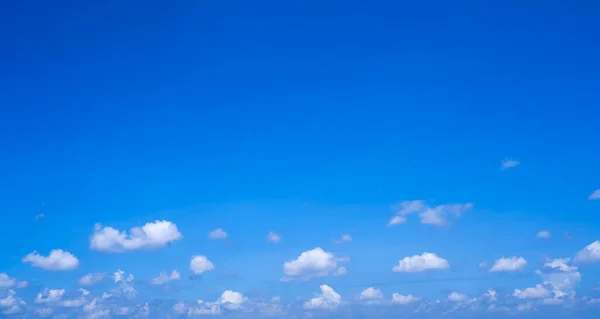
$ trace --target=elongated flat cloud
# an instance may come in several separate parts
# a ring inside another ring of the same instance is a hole
[[[228,235],[223,229],[219,228],[217,228],[209,233],[208,238],[211,239],[225,239],[229,236]]]
[[[504,258],[497,259],[494,264],[490,270],[490,272],[510,272],[522,270],[526,266],[527,262],[523,257],[518,257],[512,256],[514,257]]]
[[[400,304],[402,305],[407,304],[418,301],[419,299],[411,294],[407,295],[402,295],[398,293],[394,293],[392,296],[392,303],[395,304]]]
[[[421,223],[425,224],[441,226],[450,224],[451,220],[460,218],[465,213],[474,207],[474,203],[459,203],[440,205],[433,207],[428,205],[422,200],[413,200],[411,201],[405,201],[399,204],[395,209],[398,212],[388,222],[387,226],[392,226],[402,224],[407,221],[407,216],[414,214],[418,214]]]
[[[182,238],[182,234],[178,231],[177,227],[174,223],[164,220],[158,221],[150,222],[141,227],[135,227],[131,229],[129,233],[110,227],[103,227],[99,224],[96,224],[95,229],[90,241],[90,248],[99,251],[113,253],[118,253],[135,250],[146,249],[155,249],[163,247],[170,243],[178,240]]]
[[[151,284],[156,285],[161,285],[165,284],[170,281],[179,280],[181,277],[178,271],[177,270],[173,270],[170,274],[164,273],[160,273],[158,277],[152,279]]]
[[[86,275],[85,275],[78,280],[78,284],[84,286],[90,286],[94,285],[105,279],[106,274],[104,273],[90,273]]]
[[[516,166],[520,165],[520,161],[512,159],[506,159],[501,162],[501,169],[503,170],[516,167]]]
[[[22,258],[23,263],[31,263],[33,267],[41,268],[45,270],[54,271],[58,271],[71,270],[77,268],[79,265],[79,260],[72,254],[61,249],[52,250],[48,256],[44,256],[40,255],[36,250]]]
[[[549,231],[545,230],[541,231],[539,231],[536,236],[538,238],[544,238],[542,239],[550,238],[551,236]]]
[[[424,254],[405,257],[399,261],[398,265],[394,266],[392,270],[395,272],[420,272],[428,270],[441,269],[446,269],[450,267],[450,265],[446,259],[440,257],[433,253],[426,252],[422,253]]]

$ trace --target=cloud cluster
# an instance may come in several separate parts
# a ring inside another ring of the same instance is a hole
[[[396,214],[388,221],[388,226],[392,226],[401,224],[407,221],[407,216],[414,214],[417,214],[422,224],[427,224],[440,226],[449,224],[451,220],[459,218],[465,213],[474,207],[474,203],[459,203],[433,206],[435,207],[429,206],[422,200],[402,201],[396,208],[395,206]]]
[[[111,227],[103,227],[99,224],[96,224],[93,235],[90,240],[90,248],[101,252],[118,253],[135,250],[146,249],[155,249],[163,247],[182,238],[182,234],[178,231],[177,227],[174,223],[164,220],[158,221],[146,223],[143,227],[134,227],[128,233]]]

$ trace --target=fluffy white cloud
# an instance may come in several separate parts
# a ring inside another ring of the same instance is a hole
[[[600,241],[596,240],[577,253],[576,257],[575,257],[574,261],[580,263],[585,263],[600,262]]]
[[[593,193],[589,195],[588,199],[591,200],[595,200],[600,199],[600,189],[598,189],[593,192]]]
[[[421,255],[416,255],[404,258],[400,260],[398,265],[394,266],[392,270],[395,272],[420,272],[428,270],[439,269],[446,269],[450,267],[450,265],[446,259],[440,257],[433,253],[425,252]]]
[[[86,275],[85,275],[78,280],[78,284],[82,286],[90,286],[94,285],[105,279],[106,274],[104,273],[96,273],[94,274],[90,273]]]
[[[280,242],[281,238],[281,236],[273,232],[269,232],[266,239],[268,239],[266,240],[273,243],[277,243]]]
[[[348,242],[352,242],[352,237],[348,234],[343,234],[340,239],[335,240],[335,243],[341,244],[342,243]]]
[[[225,239],[229,236],[228,235],[223,229],[219,228],[217,228],[209,233],[208,236],[209,239]]]
[[[119,269],[113,274],[113,280],[115,283],[124,282],[131,282],[135,279],[134,278],[132,274],[129,274],[126,278],[125,276],[125,272]]]
[[[201,300],[197,300],[197,305],[198,306],[189,308],[188,313],[188,315],[192,316],[197,315],[217,315],[221,313],[221,307],[219,303],[217,302],[205,302]]]
[[[151,280],[151,284],[156,285],[161,285],[174,280],[179,280],[181,277],[178,271],[177,270],[173,270],[170,274],[164,273],[160,273],[159,276]]]
[[[506,159],[501,161],[501,169],[506,169],[515,167],[519,165],[520,165],[520,161],[511,159]]]
[[[186,313],[190,316],[203,315],[218,315],[222,313],[222,309],[233,310],[242,309],[243,305],[248,299],[240,293],[231,290],[227,290],[223,292],[218,300],[214,302],[206,302],[198,299],[196,306],[188,307],[185,303],[181,302],[175,304],[172,309],[173,313],[177,315],[182,315]]]
[[[447,297],[449,301],[456,302],[460,302],[468,300],[469,298],[467,295],[456,292],[452,292]]]
[[[541,230],[543,231],[539,231],[536,236],[538,238],[549,238],[551,237],[550,232],[546,230]]]
[[[551,291],[545,287],[540,284],[537,284],[537,285],[533,287],[525,288],[524,290],[516,289],[514,290],[513,295],[515,297],[521,299],[540,299],[547,298],[551,296]]]
[[[21,262],[27,263],[31,263],[35,267],[41,268],[47,270],[54,271],[71,270],[77,268],[79,265],[79,260],[74,256],[70,253],[62,250],[63,249],[55,249],[50,252],[49,256],[43,256],[34,251],[23,258]]]
[[[215,269],[215,267],[213,263],[208,260],[205,256],[199,255],[194,255],[191,260],[189,267],[191,271],[195,274],[201,274],[207,271],[211,271]]]
[[[241,293],[230,290],[225,290],[222,294],[219,300],[219,303],[224,307],[231,310],[240,308],[242,304],[246,301],[247,301],[247,298],[242,295]]]
[[[490,270],[490,272],[512,272],[522,270],[526,266],[527,262],[524,258],[520,257],[512,256],[514,257],[504,258],[497,259],[494,264]]]
[[[416,297],[411,294],[407,295],[402,295],[397,293],[393,293],[392,298],[392,303],[397,304],[407,304],[418,301],[419,298]]]
[[[320,285],[321,294],[315,297],[304,303],[303,307],[306,309],[334,309],[338,307],[342,302],[341,297],[338,293],[334,291],[334,289],[327,285]]]
[[[174,223],[164,220],[146,223],[143,227],[135,227],[130,230],[129,234],[124,231],[120,231],[111,227],[103,227],[99,224],[96,224],[95,229],[90,241],[90,249],[104,252],[117,253],[134,250],[145,249],[155,249],[163,247],[168,244],[182,238],[182,234],[178,231],[177,227]]]
[[[16,279],[12,278],[11,278],[5,273],[0,273],[0,289],[3,289],[10,288],[16,285]]]
[[[545,263],[543,267],[544,267],[552,269],[556,269],[563,272],[569,272],[577,270],[579,268],[576,266],[568,265],[571,259],[569,258],[558,258]]]
[[[319,277],[333,275],[343,275],[347,273],[347,271],[345,267],[338,266],[338,261],[342,261],[342,259],[336,258],[332,253],[326,252],[318,246],[317,248],[303,252],[296,260],[285,262],[283,266],[284,277],[282,281],[298,279],[307,280],[314,277]]]
[[[449,224],[451,218],[458,219],[461,215],[475,207],[473,203],[458,203],[454,204],[440,205],[433,207],[427,206],[423,200],[413,200],[411,201],[405,201],[399,204],[396,208],[397,212],[395,216],[392,217],[388,223],[388,226],[398,225],[406,222],[406,216],[413,214],[418,213],[421,224],[441,225],[445,225]]]
[[[45,288],[42,292],[38,293],[34,301],[36,303],[55,303],[61,300],[62,300],[63,297],[65,293],[65,289],[49,289]]]
[[[361,292],[360,297],[360,299],[365,300],[383,299],[383,294],[381,290],[373,287],[369,287]]]

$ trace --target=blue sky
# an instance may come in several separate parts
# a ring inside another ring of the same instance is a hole
[[[53,2],[9,0],[0,11],[0,215],[0,317],[91,318],[181,318],[208,315],[248,318],[257,316],[335,318],[435,318],[504,317],[593,318],[600,310],[600,215],[600,147],[600,88],[599,4],[589,1],[420,2],[226,1],[151,1]]]

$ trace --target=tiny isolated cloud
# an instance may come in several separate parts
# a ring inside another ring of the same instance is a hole
[[[403,305],[412,303],[418,301],[419,299],[411,294],[407,295],[403,295],[398,293],[393,293],[392,298],[392,303],[394,304],[398,304]]]
[[[162,285],[167,283],[170,281],[179,280],[181,277],[178,271],[177,270],[173,270],[170,274],[164,273],[160,273],[159,276],[151,280],[151,284],[156,285]]]
[[[407,221],[407,216],[414,214],[418,214],[421,223],[425,224],[441,226],[450,224],[451,220],[460,218],[465,213],[474,207],[474,203],[461,203],[447,204],[435,206],[429,206],[422,200],[411,200],[402,202],[394,208],[396,210],[396,214],[389,221],[387,225],[392,226],[402,224]]]
[[[294,260],[285,262],[283,266],[284,278],[283,276],[282,281],[298,280],[308,280],[315,277],[319,277],[335,275],[344,275],[348,272],[345,267],[339,266],[338,262],[347,261],[347,259],[337,258],[331,253],[324,251],[322,248],[318,247],[311,250],[306,251],[300,254],[298,258]]]
[[[72,254],[61,249],[53,249],[48,256],[44,256],[40,255],[36,250],[22,258],[22,263],[31,263],[32,266],[46,270],[53,271],[58,271],[73,270],[79,266],[79,260]]]
[[[376,300],[383,299],[383,294],[381,290],[373,287],[370,287],[362,291],[359,298],[362,300]]]
[[[527,261],[523,257],[519,257],[513,256],[514,257],[504,258],[504,257],[497,260],[489,271],[492,272],[512,272],[521,270],[527,265]]]
[[[600,199],[600,189],[597,189],[589,195],[588,199],[591,200],[595,200]]]
[[[552,293],[549,289],[545,287],[538,283],[536,286],[523,289],[524,290],[514,289],[513,296],[520,299],[542,299],[551,297]]]
[[[503,170],[516,167],[516,166],[520,165],[520,161],[508,158],[501,161],[501,169]]]
[[[536,236],[538,238],[546,239],[551,237],[550,232],[546,230],[541,230],[543,231],[539,231]]]
[[[321,293],[303,304],[303,309],[334,309],[338,307],[342,302],[341,296],[331,287],[327,285],[321,285],[320,287]]]
[[[204,256],[202,255],[196,255],[191,258],[191,259],[189,267],[192,272],[197,275],[199,275],[207,271],[211,271],[215,269],[215,265]]]
[[[449,301],[456,302],[462,302],[468,300],[469,298],[467,295],[456,292],[452,292],[447,297]]]
[[[433,253],[425,252],[423,254],[405,257],[399,261],[398,265],[394,266],[392,270],[395,272],[420,272],[428,270],[445,269],[449,268],[451,266],[446,259],[440,257]]]
[[[574,262],[579,263],[591,263],[600,262],[600,241],[596,240],[582,249],[582,250],[578,252],[574,259]]]
[[[85,275],[78,280],[78,284],[82,286],[92,286],[102,281],[106,277],[106,273],[90,273],[86,275]]]
[[[268,242],[275,243],[279,243],[281,240],[281,236],[273,232],[269,232],[269,233],[266,238]]]
[[[146,223],[143,227],[134,227],[128,233],[111,227],[104,227],[100,224],[96,224],[95,228],[90,240],[90,248],[97,251],[112,253],[121,253],[125,251],[158,249],[182,238],[182,234],[178,230],[176,225],[170,221],[162,220],[156,220],[158,221]]]
[[[228,235],[223,229],[219,228],[217,228],[209,233],[208,236],[209,239],[225,239],[229,236]]]
[[[334,242],[338,244],[350,242],[352,242],[353,239],[352,239],[351,235],[347,234],[343,234],[340,238],[335,240]]]

